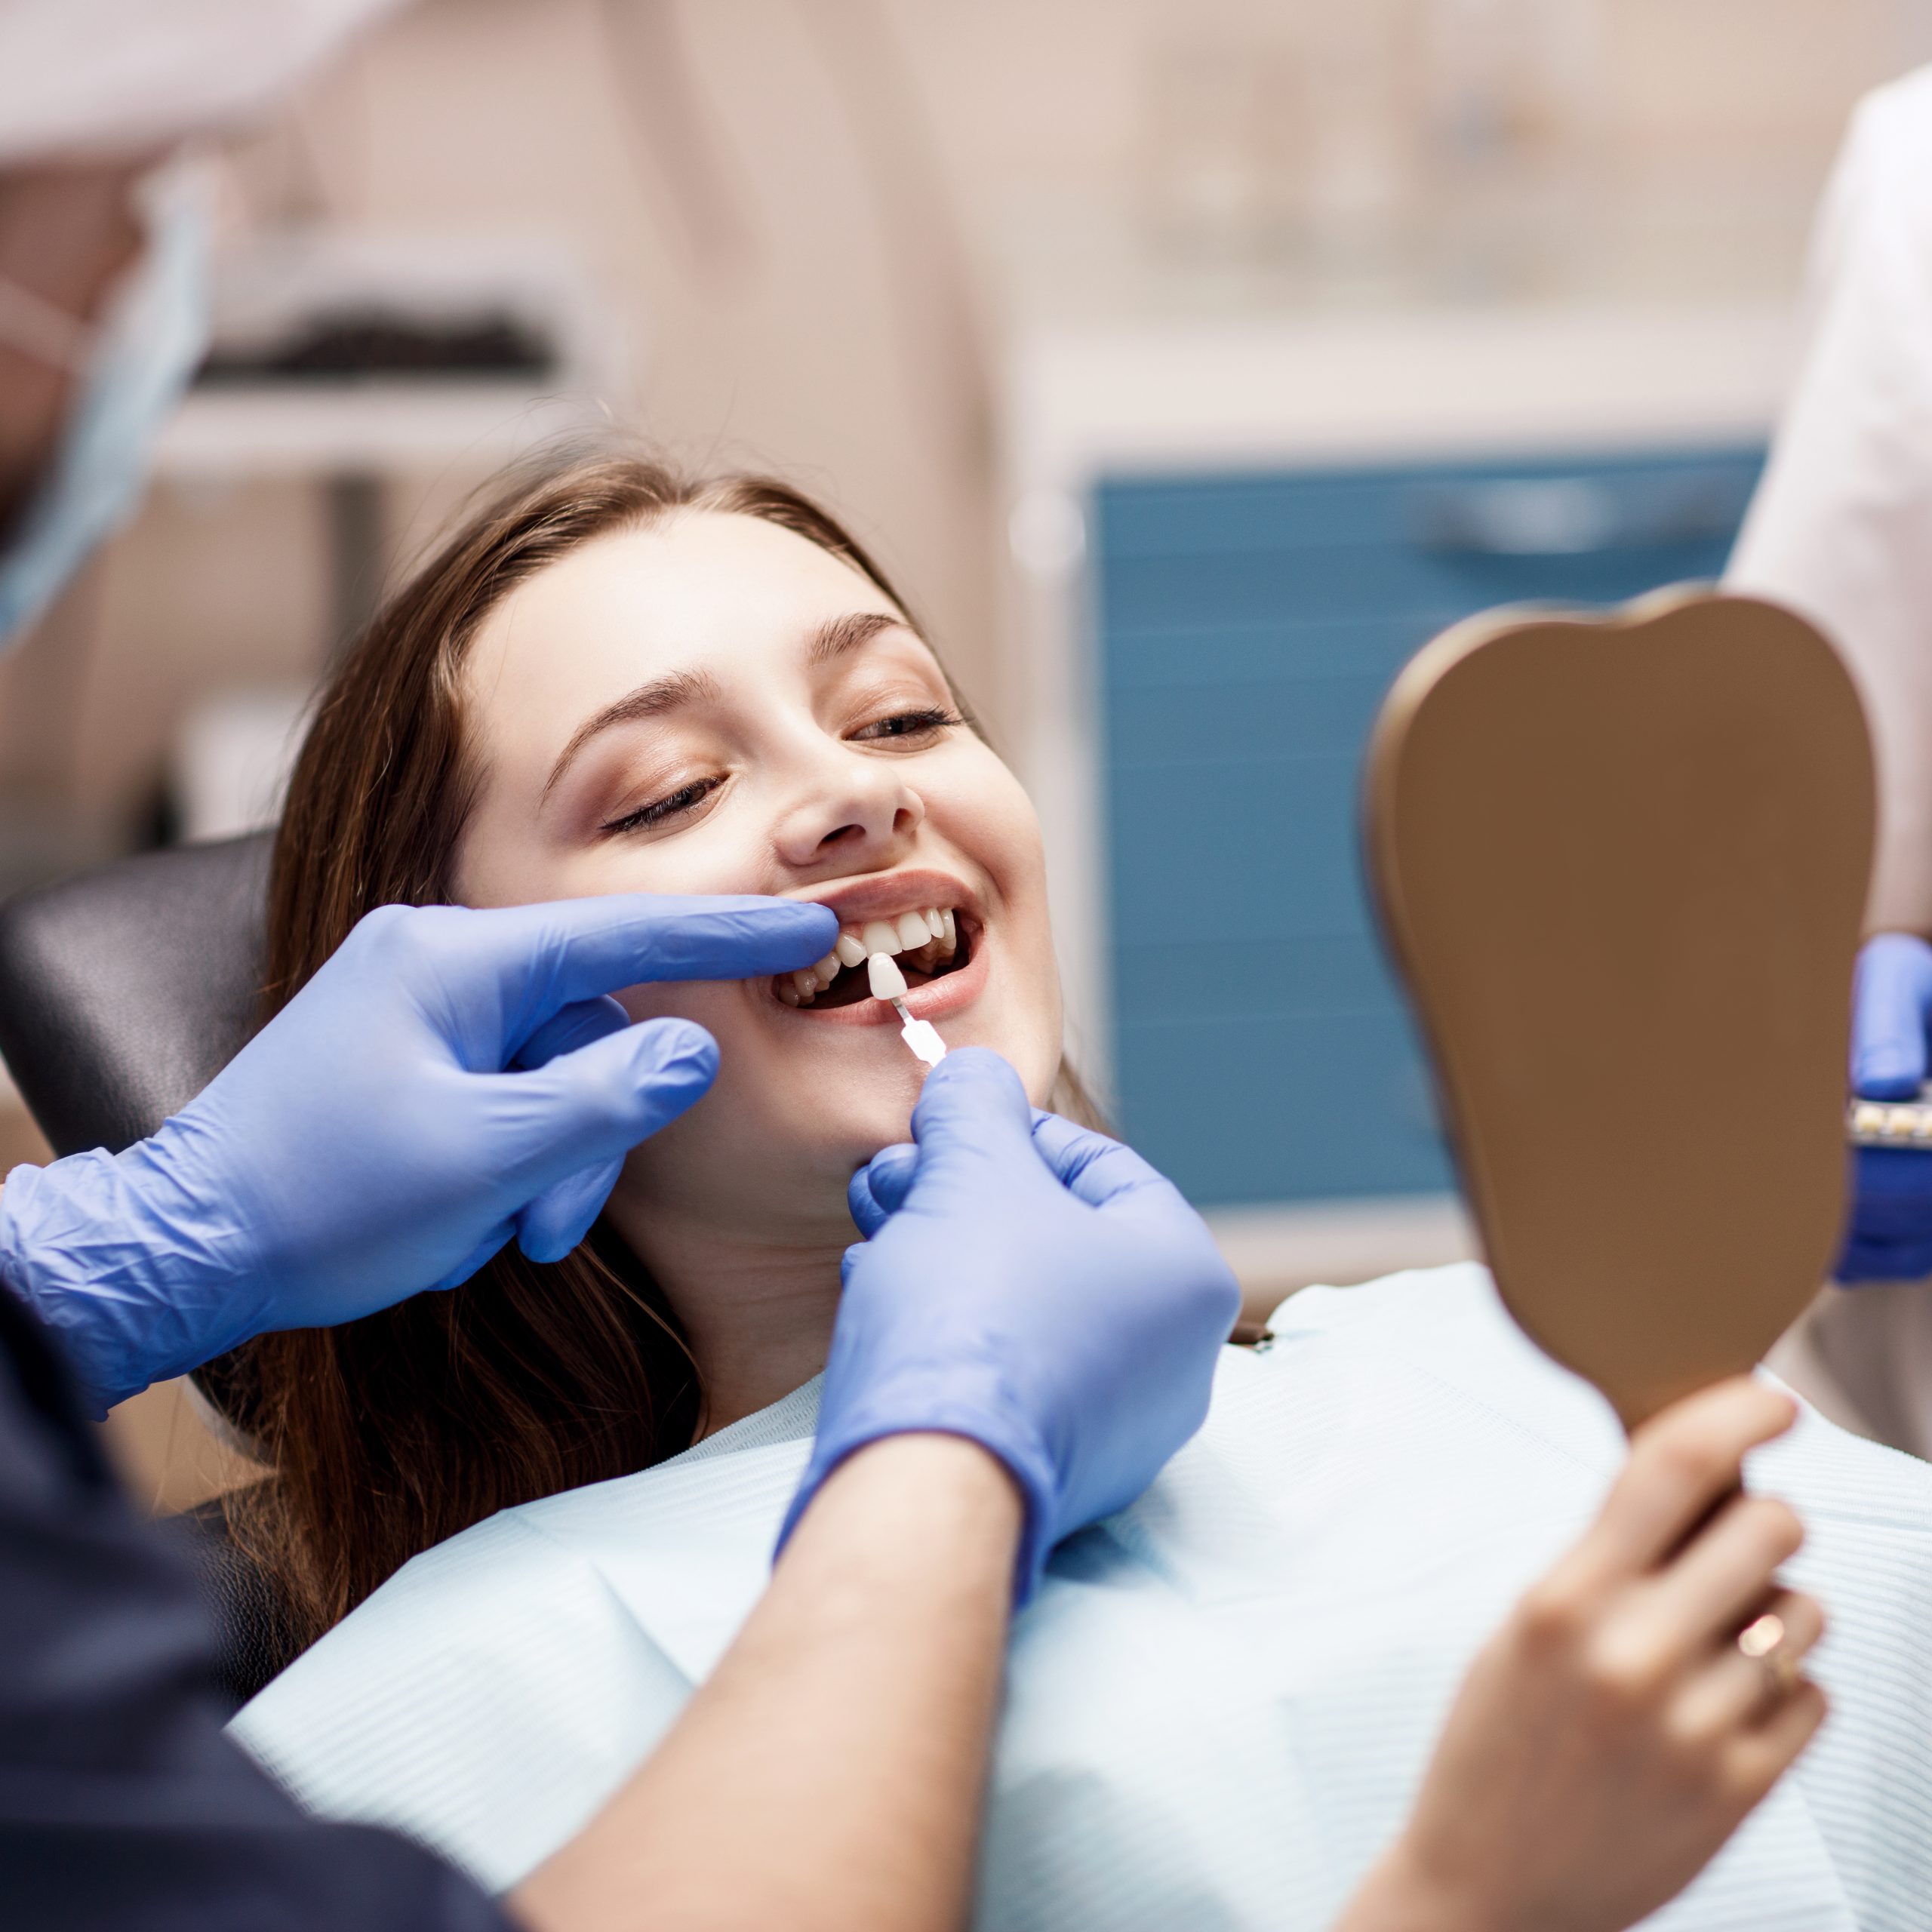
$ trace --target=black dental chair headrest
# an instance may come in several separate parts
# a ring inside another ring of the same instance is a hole
[[[223,842],[176,848],[140,855],[17,897],[0,908],[0,1054],[54,1152],[63,1155],[102,1146],[116,1151],[146,1136],[199,1092],[241,1047],[252,1029],[260,978],[270,835],[264,833]]]
[[[0,906],[0,1052],[32,1114],[57,1155],[103,1146],[115,1152],[149,1134],[198,1094],[238,1050],[253,1029],[262,972],[270,834],[143,854],[17,897]],[[194,1561],[220,1629],[219,1676],[237,1703],[260,1688],[293,1654],[286,1620],[271,1583],[229,1540],[218,1502],[190,1512],[172,1527]],[[195,1378],[230,1415],[245,1407],[216,1364]]]

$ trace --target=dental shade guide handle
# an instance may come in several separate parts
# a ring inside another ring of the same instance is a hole
[[[936,1066],[948,1051],[942,1038],[930,1023],[910,1017],[902,1000],[892,1002],[903,1023],[902,1037],[914,1054],[929,1068]]]
[[[904,1001],[909,989],[902,971],[892,955],[883,952],[872,954],[867,961],[868,977],[872,998],[891,1003],[902,1022],[902,1036],[911,1051],[929,1068],[937,1066],[946,1053],[945,1042],[930,1023],[911,1017]]]

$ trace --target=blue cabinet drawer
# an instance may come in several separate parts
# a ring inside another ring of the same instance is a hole
[[[1644,586],[1710,576],[1722,566],[1729,542],[1707,540],[1629,551],[1594,552],[1584,556],[1432,555],[1414,547],[1337,546],[1328,549],[1126,558],[1108,564],[1102,601],[1128,635],[1144,627],[1174,629],[1198,623],[1211,609],[1223,623],[1260,623],[1289,610],[1308,620],[1363,623],[1396,611],[1472,611],[1515,601],[1598,602],[1621,600],[1633,583]]]
[[[1358,855],[1361,758],[1379,702],[1403,663],[1436,632],[1474,611],[1512,602],[1609,603],[1721,571],[1762,462],[1761,451],[1728,450],[1693,454],[1103,483],[1096,494],[1094,555],[1118,1088],[1123,1130],[1202,1204],[1425,1192],[1450,1184],[1413,1030],[1374,935]]]
[[[1116,995],[1121,1009],[1149,1018],[1163,1014],[1192,1020],[1238,1019],[1263,1015],[1386,1009],[1397,1004],[1395,988],[1375,938],[1365,931],[1220,942],[1210,947],[1186,940],[1121,946],[1115,955]]]
[[[1181,1015],[1162,1021],[1124,1022],[1118,1030],[1118,1074],[1124,1091],[1161,1096],[1161,1106],[1135,1116],[1130,1131],[1138,1149],[1202,1202],[1269,1200],[1298,1198],[1440,1192],[1452,1183],[1418,1049],[1405,1014],[1392,1002],[1375,1009],[1220,1018]]]
[[[1116,691],[1109,707],[1109,728],[1115,761],[1121,768],[1158,772],[1242,757],[1294,758],[1352,748],[1363,742],[1394,671],[1408,654],[1391,650],[1386,666],[1379,653],[1361,669],[1322,676],[1252,676]]]
[[[1200,946],[1363,929],[1353,861],[1359,745],[1295,759],[1199,760],[1160,767],[1116,768],[1109,776],[1113,935],[1116,946],[1183,939]]]
[[[1187,628],[1137,629],[1123,622],[1107,636],[1106,681],[1110,703],[1128,694],[1302,678],[1355,675],[1368,671],[1392,677],[1413,648],[1408,641],[1418,615],[1426,622],[1433,613],[1428,611],[1319,623],[1276,620],[1257,624],[1199,624]],[[1444,620],[1452,620],[1458,606],[1439,607]]]
[[[1750,450],[1494,461],[1410,468],[1360,468],[1103,484],[1112,553],[1122,556],[1217,555],[1355,546],[1420,548],[1447,554],[1577,554],[1725,537],[1740,521],[1762,462],[1762,451]]]

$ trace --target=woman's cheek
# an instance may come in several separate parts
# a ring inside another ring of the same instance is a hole
[[[723,1044],[744,1032],[747,1018],[745,986],[739,982],[673,981],[638,984],[623,990],[615,995],[633,1021],[672,1017],[691,1020],[706,1028]]]
[[[695,989],[688,985],[642,984],[623,989],[614,995],[633,1022],[674,1017],[697,1020],[703,1023],[698,1014],[690,1010],[691,995]]]

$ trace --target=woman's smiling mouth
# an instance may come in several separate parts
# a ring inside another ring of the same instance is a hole
[[[873,955],[894,956],[909,988],[926,984],[964,964],[970,954],[952,909],[924,908],[842,928],[835,949],[815,966],[777,977],[772,983],[778,998],[788,1006],[838,1008],[870,996],[866,964]]]
[[[872,996],[867,961],[881,954],[891,957],[906,980],[905,1009],[915,1018],[934,1019],[961,1011],[976,998],[987,977],[983,928],[957,883],[934,872],[880,875],[826,900],[841,920],[835,949],[812,968],[777,976],[768,983],[775,1000],[801,1017],[854,1024],[884,1023],[897,1018],[891,1005]]]

